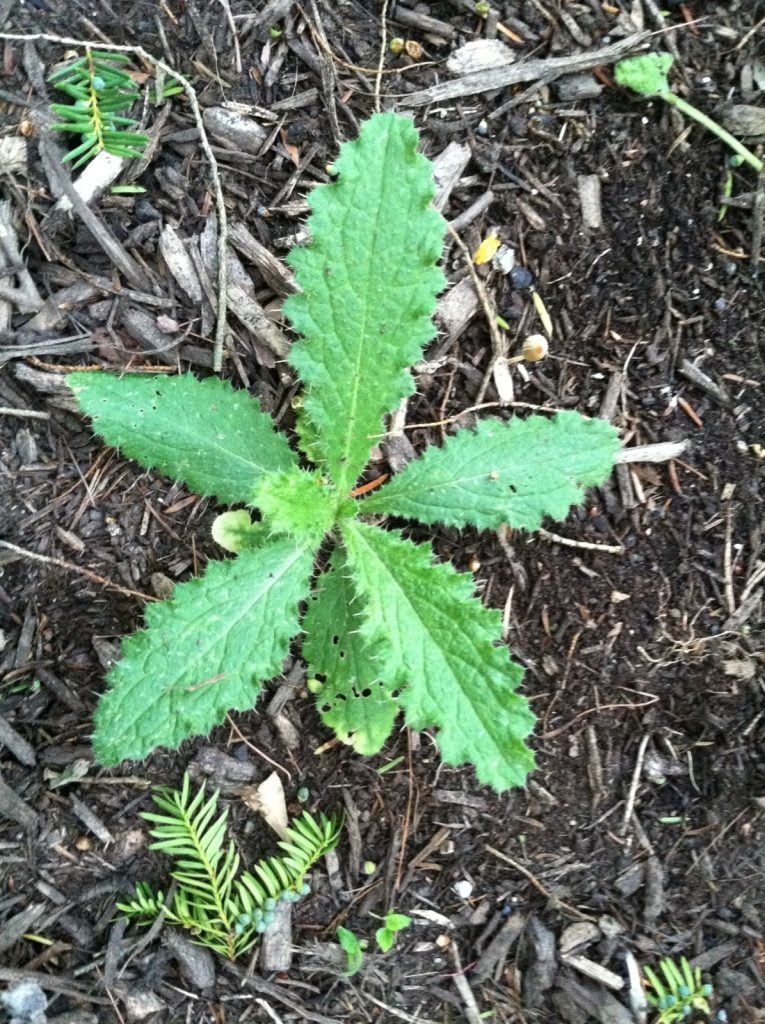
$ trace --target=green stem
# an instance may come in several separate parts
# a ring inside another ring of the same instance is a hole
[[[97,144],[96,152],[100,152],[105,148],[103,136],[104,126],[100,108],[100,97],[94,85],[94,80],[97,74],[95,64],[90,49],[86,49],[86,57],[88,64],[88,86],[90,97],[90,107],[92,128],[96,138]]]
[[[662,98],[686,115],[700,124],[726,144],[757,172],[762,172],[764,166],[763,162],[737,139],[723,128],[715,121],[680,97],[670,91],[659,93]]]

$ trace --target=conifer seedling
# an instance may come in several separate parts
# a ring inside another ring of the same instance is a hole
[[[450,765],[472,764],[480,781],[500,791],[522,784],[535,761],[526,743],[535,719],[519,689],[523,672],[503,645],[501,616],[474,597],[474,579],[435,559],[430,543],[416,543],[387,521],[392,517],[455,527],[537,529],[545,515],[560,519],[611,471],[619,441],[612,425],[567,411],[550,418],[486,419],[428,450],[385,485],[360,497],[352,496],[388,413],[415,390],[410,369],[435,333],[431,317],[444,280],[438,267],[446,224],[430,204],[434,193],[431,164],[417,152],[418,135],[408,118],[382,113],[363,124],[358,140],[344,145],[335,166],[338,179],[311,192],[310,243],[288,257],[301,291],[285,303],[285,312],[299,336],[288,357],[305,390],[297,429],[299,456],[252,397],[216,378],[119,376],[74,372],[68,380],[98,434],[126,455],[234,508],[218,517],[213,536],[237,557],[209,563],[202,577],[177,585],[170,600],[147,608],[145,629],[126,639],[95,716],[94,753],[103,765],[143,758],[159,745],[171,748],[221,722],[228,710],[251,710],[265,681],[278,677],[294,636],[304,632],[303,653],[321,717],[339,738],[367,756],[380,750],[400,713],[413,729],[434,728],[442,759]]]

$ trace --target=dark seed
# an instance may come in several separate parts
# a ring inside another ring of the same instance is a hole
[[[515,265],[511,270],[508,276],[512,287],[517,290],[524,290],[533,286],[534,282],[534,276],[531,271],[524,267]]]

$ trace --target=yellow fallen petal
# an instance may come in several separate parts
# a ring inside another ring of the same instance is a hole
[[[499,238],[493,233],[483,240],[474,254],[473,259],[474,264],[478,266],[485,264],[491,261],[496,254],[501,244]]]

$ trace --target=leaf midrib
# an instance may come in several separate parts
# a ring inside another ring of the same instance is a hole
[[[366,543],[362,533],[355,528],[354,534],[365,546],[367,550],[374,558],[380,570],[384,571],[406,603],[406,606],[434,647],[441,652],[455,679],[457,678],[448,658],[444,655],[442,646],[434,637],[414,608],[407,594],[402,588],[395,577],[372,547]],[[457,682],[457,687],[461,692],[488,736],[493,736],[493,732],[489,727],[482,716],[476,708],[474,703],[466,698],[463,690]],[[505,756],[493,738],[493,745],[503,760]],[[474,670],[475,666],[465,659],[465,664]],[[495,718],[490,718],[490,724],[495,724]],[[407,685],[412,686],[411,681],[407,681]],[[431,702],[437,703],[431,696]],[[439,728],[443,729],[445,725],[441,724]],[[489,702],[487,702],[487,710],[489,710]],[[402,650],[407,646],[402,644]],[[430,686],[425,686],[430,692]]]
[[[364,294],[366,298],[363,304],[362,328],[356,354],[353,377],[354,385],[350,400],[350,406],[344,443],[338,469],[338,488],[343,495],[354,481],[348,478],[349,454],[357,435],[354,429],[362,376],[361,371],[362,357],[366,355],[368,345],[367,324],[370,303],[368,299],[373,262],[372,254],[376,252],[380,222],[384,204],[381,202],[376,204],[374,225],[370,242],[362,249],[367,256]],[[386,180],[385,170],[393,133],[389,131],[385,137],[385,148],[380,179],[381,184]],[[342,225],[353,212],[352,208],[348,208]]]

